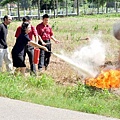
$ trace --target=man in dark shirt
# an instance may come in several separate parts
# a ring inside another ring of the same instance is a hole
[[[4,22],[0,24],[0,71],[2,71],[2,66],[3,60],[4,60],[6,64],[6,68],[9,73],[12,69],[12,63],[10,57],[9,50],[8,52],[7,40],[7,36],[8,32],[7,25],[9,25],[11,23],[12,17],[8,15],[5,15],[3,19],[4,21]]]
[[[52,30],[52,28],[48,25],[49,17],[47,14],[44,14],[43,17],[43,22],[42,22],[36,26],[37,31],[39,36],[38,35],[39,39],[39,42],[37,42],[41,45],[43,45],[47,47],[50,52],[51,50],[51,44],[50,40],[52,39],[55,43],[59,43],[59,41],[58,40],[54,38]],[[45,70],[47,70],[47,66],[49,65],[51,53],[49,52],[47,52],[42,49],[40,49],[40,55],[38,67],[39,71],[41,71],[41,70],[45,65]]]

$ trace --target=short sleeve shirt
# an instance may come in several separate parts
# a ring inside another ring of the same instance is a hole
[[[0,48],[5,49],[7,48],[7,42],[6,42],[8,30],[7,27],[8,26],[3,23],[1,23],[0,26]]]
[[[35,36],[39,35],[37,33],[37,31],[35,27],[31,25],[31,30],[28,34],[30,39],[32,40],[33,38],[33,34]],[[17,39],[19,35],[20,35],[21,31],[21,26],[19,26],[16,31],[15,36]]]
[[[39,34],[43,41],[44,40],[48,40],[52,37],[50,36],[53,36],[53,32],[51,27],[48,25],[45,26],[43,23],[43,22],[39,24],[36,26],[36,27],[38,34],[38,36]]]
[[[17,39],[12,51],[14,54],[20,55],[24,55],[25,46],[26,46],[31,39],[29,38],[28,34],[21,33]]]

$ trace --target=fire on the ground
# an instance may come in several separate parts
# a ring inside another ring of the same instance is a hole
[[[86,79],[86,84],[90,86],[93,86],[99,88],[106,89],[115,88],[119,88],[120,86],[120,70],[109,70],[105,71],[101,71],[101,73],[95,78]]]

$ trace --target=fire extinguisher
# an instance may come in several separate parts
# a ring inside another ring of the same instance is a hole
[[[34,48],[34,62],[33,60],[34,64],[38,64],[39,62],[40,49],[38,48]]]

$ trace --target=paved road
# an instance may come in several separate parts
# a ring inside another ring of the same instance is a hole
[[[63,109],[55,108],[47,106],[39,105],[30,103],[17,100],[15,100],[7,98],[0,97],[0,120],[120,120],[120,119],[111,118],[103,116],[92,114],[90,114],[79,112]]]

